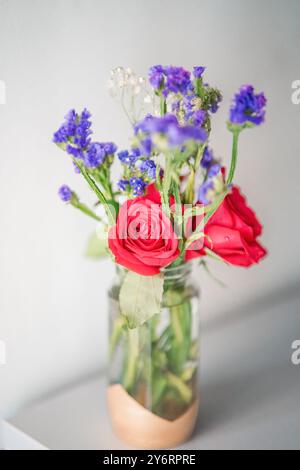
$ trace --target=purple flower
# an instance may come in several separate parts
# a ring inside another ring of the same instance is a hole
[[[116,152],[117,148],[117,146],[112,142],[107,142],[102,144],[105,152],[106,156],[111,155],[112,155]]]
[[[147,156],[150,156],[152,151],[152,142],[150,138],[145,138],[147,139],[144,139],[140,142],[141,146],[142,155],[143,154]]]
[[[159,89],[163,86],[164,80],[164,68],[160,65],[155,65],[150,68],[148,73],[149,79],[150,84],[152,85],[154,89],[158,90]]]
[[[183,93],[187,91],[191,83],[190,76],[190,72],[181,67],[169,66],[156,65],[149,69],[149,80],[151,85],[157,90],[162,90],[163,95],[166,97],[170,92],[177,93]]]
[[[206,69],[206,67],[200,66],[195,66],[193,69],[193,74],[195,78],[201,78],[203,74]]]
[[[131,166],[134,165],[138,158],[138,157],[132,154],[131,156],[128,151],[129,150],[124,150],[122,151],[121,151],[117,154],[119,159],[122,164]]]
[[[154,161],[150,159],[148,160],[143,160],[140,165],[139,168],[142,173],[147,173],[147,176],[151,179],[155,179],[156,175],[156,165]]]
[[[172,110],[172,112],[178,112],[180,109],[180,100],[177,100],[173,102],[171,106]]]
[[[211,178],[215,177],[219,172],[221,168],[219,164],[216,163],[214,164],[209,168],[208,173],[208,177]]]
[[[213,155],[212,150],[207,147],[206,147],[203,154],[200,165],[201,165],[202,168],[207,169],[210,167],[213,161]]]
[[[60,198],[63,202],[70,202],[72,198],[73,194],[72,190],[66,185],[64,185],[59,188],[58,194]]]
[[[264,122],[265,114],[266,99],[264,93],[254,94],[254,87],[250,85],[245,85],[240,88],[238,93],[234,96],[230,110],[230,122],[233,124],[239,124],[241,125],[249,122],[256,125],[259,125]]]
[[[77,164],[73,161],[73,163],[72,161],[75,173],[80,174],[81,172],[81,171]]]
[[[133,190],[133,195],[135,196],[139,196],[143,194],[145,190],[146,186],[146,184],[142,178],[138,177],[131,177],[130,180],[130,185]]]
[[[67,153],[71,155],[75,158],[82,158],[84,157],[84,153],[83,153],[82,149],[79,148],[70,144],[67,144],[66,149]]]
[[[127,188],[129,184],[130,184],[128,180],[122,179],[120,181],[119,179],[118,186],[121,191],[126,191]]]
[[[213,180],[207,180],[199,187],[198,194],[198,200],[205,205],[206,205],[210,204],[211,200],[209,199],[208,198],[208,191],[212,190],[214,189],[214,185]]]
[[[139,157],[141,154],[141,152],[139,148],[137,147],[135,147],[131,149],[132,156],[133,154],[135,157]]]
[[[142,120],[135,125],[135,133],[138,134],[138,132],[147,133],[163,133],[167,132],[168,128],[169,128],[170,124],[178,124],[177,117],[171,114],[167,114],[162,117],[157,117],[150,115],[148,115]]]
[[[54,133],[53,140],[56,143],[60,143],[67,142],[69,138],[73,137],[75,135],[77,126],[76,121],[77,116],[75,110],[73,109],[68,112],[69,113],[65,116],[65,120],[64,122],[58,130]]]
[[[187,141],[191,141],[190,140],[203,142],[207,139],[207,134],[205,130],[196,126],[191,125],[185,126],[173,125],[168,128],[168,142],[171,147],[175,146],[182,145]]]
[[[212,164],[208,168],[206,175],[206,178],[199,188],[198,193],[198,200],[205,205],[210,204],[215,196],[224,190],[225,187],[222,175],[220,172],[221,168],[219,164],[214,162],[212,157]],[[208,151],[212,155],[211,151]]]
[[[190,140],[201,141],[205,141],[207,137],[207,134],[205,130],[194,125],[180,126],[176,117],[171,114],[166,114],[165,116],[161,117],[148,116],[143,120],[138,123],[135,127],[136,135],[140,132],[151,137],[152,134],[158,133],[165,136],[170,146],[176,146],[181,145],[186,141]],[[146,139],[142,140],[142,154],[150,155],[152,148],[152,143],[149,137]],[[149,149],[145,147],[149,146]],[[151,142],[151,149],[150,147]]]
[[[91,143],[84,155],[84,164],[89,168],[96,168],[102,164],[106,156],[106,153],[103,144],[96,142],[92,143]]]
[[[201,127],[204,123],[207,117],[207,112],[204,110],[202,109],[198,109],[200,110],[197,110],[193,113],[192,118],[193,124]]]
[[[190,72],[181,67],[167,66],[165,69],[166,80],[165,87],[168,92],[178,93],[182,93],[186,92],[191,82],[190,77]]]
[[[73,108],[65,117],[65,121],[58,130],[54,133],[53,140],[57,144],[63,143],[70,142],[76,145],[79,149],[83,149],[88,145],[90,141],[89,136],[93,133],[90,129],[91,123],[90,119],[91,115],[88,110],[84,109],[80,115],[77,114]]]

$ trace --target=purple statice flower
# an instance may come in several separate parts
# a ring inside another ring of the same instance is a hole
[[[207,180],[199,187],[198,194],[198,199],[202,204],[206,205],[210,204],[211,200],[208,197],[208,192],[213,190],[214,189],[214,185],[213,180]]]
[[[129,184],[130,184],[128,180],[122,179],[118,181],[118,186],[121,191],[126,191],[127,187],[128,189]]]
[[[145,138],[147,139],[143,139],[140,143],[141,147],[141,153],[147,156],[150,156],[152,151],[152,142],[150,138]]]
[[[225,190],[225,185],[221,171],[221,166],[217,163],[213,162],[213,164],[209,168],[206,174],[206,177],[204,181],[200,186],[198,192],[198,200],[205,205],[210,204],[214,198],[219,194]]]
[[[90,142],[91,129],[91,123],[90,119],[91,115],[88,110],[84,109],[80,115],[76,113],[76,112],[73,108],[65,117],[65,121],[55,133],[54,132],[53,141],[58,144],[67,142],[75,144],[79,149],[85,149]]]
[[[155,65],[150,68],[148,74],[150,84],[152,85],[154,89],[158,90],[163,86],[164,82],[164,67],[161,65]]]
[[[124,150],[119,152],[118,151],[118,155],[117,153],[119,159],[121,163],[126,163],[126,165],[128,160],[129,154],[128,150]]]
[[[176,112],[175,113],[179,111],[180,109],[180,104],[181,104],[180,100],[174,100],[176,101],[172,102],[171,106],[172,112]]]
[[[60,127],[54,134],[53,136],[53,140],[54,142],[59,144],[60,143],[68,142],[68,140],[74,136],[76,132],[77,122],[76,123],[77,117],[76,113],[74,109],[71,109],[65,117],[65,121],[64,122]]]
[[[146,133],[166,133],[170,124],[178,124],[177,117],[172,114],[167,114],[162,117],[156,117],[152,115],[148,115],[143,119],[136,124],[134,130],[135,128],[135,134],[138,134],[139,132]]]
[[[201,167],[205,169],[209,169],[213,162],[213,155],[212,150],[207,147],[206,147],[203,153],[203,154],[200,165],[201,165]]]
[[[207,134],[205,130],[197,126],[191,125],[181,126],[175,116],[171,114],[166,114],[165,116],[161,117],[148,116],[137,124],[135,128],[136,135],[140,132],[147,135],[148,137],[156,133],[164,135],[167,139],[170,146],[184,145],[182,144],[188,140],[205,141],[207,137]],[[141,142],[145,143],[145,140]],[[148,143],[150,147],[150,141]]]
[[[135,196],[139,196],[143,194],[145,190],[146,186],[146,184],[144,180],[142,178],[138,177],[131,177],[130,180],[130,185],[133,190],[133,195]]]
[[[187,90],[191,82],[190,77],[190,72],[181,67],[169,66],[164,68],[166,78],[165,85],[165,89],[168,95],[169,92],[178,93],[185,93]]]
[[[103,149],[104,147],[105,154],[106,156],[111,155],[112,155],[116,152],[117,148],[117,146],[112,142],[105,142],[107,143],[102,143]]]
[[[183,126],[175,125],[171,125],[168,130],[167,136],[168,138],[168,142],[171,147],[182,145],[187,141],[192,140],[202,142],[206,141],[207,135],[205,130],[196,126],[191,125]]]
[[[73,145],[69,144],[67,144],[66,149],[67,153],[71,155],[75,158],[79,158],[83,159],[84,155],[84,152],[79,148]]]
[[[79,167],[76,162],[72,161],[72,162],[74,169],[75,173],[80,174],[81,172],[80,168]]]
[[[146,173],[149,179],[155,179],[156,175],[156,165],[154,161],[150,159],[146,159],[148,160],[144,160],[140,163],[139,168],[142,173]]]
[[[219,164],[217,163],[213,163],[215,164],[211,165],[208,171],[208,176],[209,178],[213,178],[213,177],[217,176],[220,171],[221,168]]]
[[[210,108],[209,110],[214,114],[218,111],[222,98],[219,98],[219,100],[213,103]]]
[[[132,156],[133,154],[136,158],[137,157],[141,156],[141,152],[139,148],[137,147],[133,147],[131,150]]]
[[[205,122],[205,121],[207,118],[207,113],[205,110],[201,109],[197,110],[192,114],[192,121],[194,125],[202,127]]]
[[[193,74],[195,78],[201,78],[203,74],[206,69],[206,67],[200,66],[195,66],[193,69]]]
[[[155,65],[149,69],[149,80],[151,84],[155,90],[162,90],[163,95],[166,97],[170,92],[175,93],[183,93],[187,91],[189,86],[191,82],[190,77],[190,72],[181,67],[169,66]]]
[[[121,163],[125,165],[132,166],[134,165],[138,158],[139,157],[133,154],[129,154],[129,152],[128,150],[124,150],[122,151],[121,151],[117,154],[119,159]]]
[[[66,185],[64,185],[59,188],[58,194],[60,198],[63,202],[70,202],[72,198],[73,194],[72,190]]]
[[[79,119],[77,126],[75,135],[73,139],[74,143],[80,148],[86,148],[90,142],[90,137],[89,137],[92,133],[91,129],[90,129],[92,124],[90,120],[91,115],[86,109],[80,114]]]
[[[193,89],[191,92],[183,96],[183,107],[185,115],[185,121],[201,127],[205,122],[207,118],[207,111],[203,109],[195,109],[195,102],[197,98],[196,94],[195,93]]]
[[[84,155],[84,163],[86,167],[91,168],[96,168],[101,165],[104,161],[106,154],[103,144],[96,142],[92,142],[89,146],[87,150]]]
[[[264,93],[255,94],[253,86],[249,85],[245,85],[240,88],[238,93],[234,96],[230,110],[230,117],[229,119],[232,124],[236,124],[241,125],[249,122],[255,125],[259,125],[264,122],[265,114],[265,108],[267,101],[265,97]]]

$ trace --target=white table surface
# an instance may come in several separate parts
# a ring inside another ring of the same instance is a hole
[[[293,365],[291,361],[291,343],[300,338],[300,295],[295,289],[285,295],[275,294],[272,298],[253,301],[241,311],[230,312],[220,320],[207,325],[202,330],[201,375],[201,409],[194,436],[180,449],[300,449],[300,366]],[[62,390],[22,411],[12,419],[11,423],[49,449],[128,449],[112,433],[105,405],[105,380],[100,374],[69,388]]]

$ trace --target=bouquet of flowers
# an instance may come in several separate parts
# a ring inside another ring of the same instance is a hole
[[[248,267],[260,261],[267,253],[258,240],[263,228],[240,190],[233,182],[237,163],[239,137],[243,130],[258,126],[264,122],[266,99],[263,93],[256,93],[251,85],[242,86],[232,99],[227,126],[232,135],[231,163],[228,172],[215,155],[210,145],[211,119],[218,109],[222,98],[221,92],[207,84],[204,78],[206,67],[196,66],[191,73],[181,67],[156,65],[150,68],[148,82],[130,70],[119,67],[111,72],[109,91],[120,103],[132,125],[132,135],[129,149],[120,149],[112,142],[95,141],[92,137],[91,113],[85,109],[81,113],[71,110],[54,136],[54,141],[72,160],[75,171],[84,178],[96,197],[95,207],[91,208],[81,202],[77,194],[65,184],[58,190],[61,199],[97,221],[97,232],[89,241],[88,254],[92,256],[110,255],[118,267],[119,279],[111,290],[110,346],[111,362],[110,374],[112,413],[115,427],[124,439],[131,416],[124,403],[139,406],[140,416],[144,416],[142,410],[164,420],[164,426],[173,426],[177,420],[185,418],[185,433],[165,427],[173,437],[167,445],[183,441],[192,430],[191,409],[197,401],[197,348],[198,344],[197,313],[197,287],[191,285],[189,278],[190,262],[197,259],[205,268],[208,257],[233,265]],[[141,427],[135,422],[136,435],[144,435],[141,446],[153,441],[158,448],[159,422],[155,428],[156,442],[141,418]],[[121,171],[120,179],[116,182],[112,179],[112,166],[116,163]],[[126,439],[136,443],[134,436]]]

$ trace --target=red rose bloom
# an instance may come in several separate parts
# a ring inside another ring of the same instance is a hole
[[[257,238],[262,234],[262,227],[260,223],[257,219],[254,211],[246,205],[246,199],[240,192],[239,188],[234,186],[230,194],[228,194],[221,205],[207,223],[204,230],[206,235],[204,242],[204,246],[210,248],[213,252],[232,265],[248,267],[260,261],[267,253],[265,249],[258,243]],[[196,250],[196,244],[192,244],[186,252],[186,261],[205,254],[203,249]]]
[[[162,210],[155,190],[151,193],[151,187],[146,196],[140,197],[126,201],[121,207],[117,220],[117,224],[110,229],[108,239],[110,251],[114,254],[116,263],[121,265],[130,270],[142,275],[147,276],[158,274],[161,268],[167,266],[179,256],[178,241],[173,230],[171,222]]]

